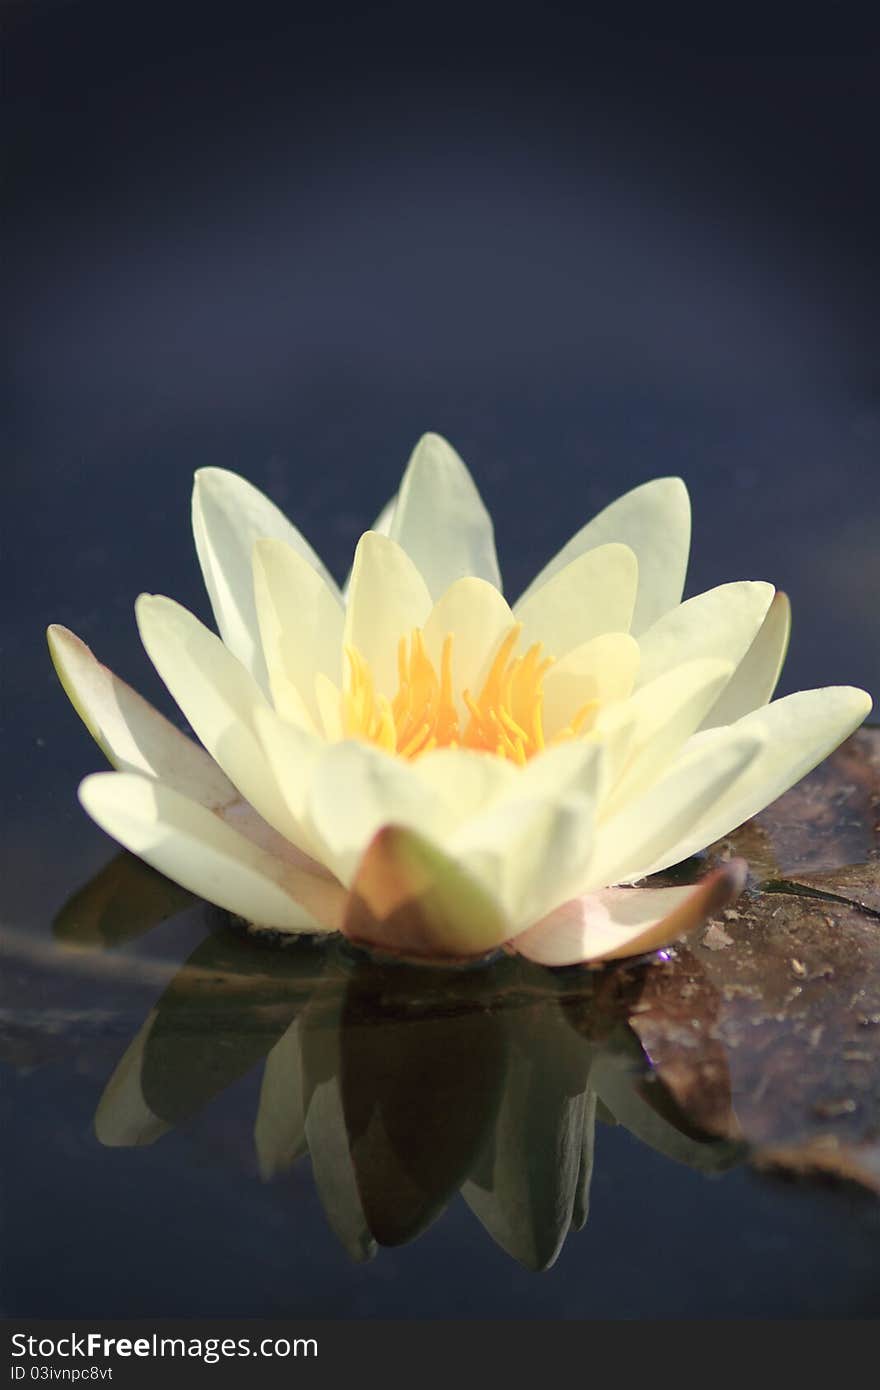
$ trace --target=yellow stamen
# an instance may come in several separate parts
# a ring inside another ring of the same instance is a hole
[[[355,648],[346,647],[347,674],[342,693],[342,726],[345,737],[362,738],[404,758],[416,758],[435,748],[467,748],[491,753],[523,765],[546,745],[575,738],[587,728],[599,704],[594,699],[581,706],[566,727],[546,741],[543,724],[543,681],[554,660],[542,656],[540,643],[533,644],[522,657],[513,656],[521,633],[521,624],[514,624],[501,641],[477,698],[466,688],[455,698],[452,633],[444,637],[438,672],[426,650],[423,631],[415,629],[408,638],[401,638],[397,650],[398,689],[392,700],[377,690],[370,665]]]

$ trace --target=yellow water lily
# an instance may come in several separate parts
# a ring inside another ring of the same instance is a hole
[[[428,434],[415,447],[397,495],[358,544],[348,585],[341,591],[305,539],[268,499],[236,474],[210,467],[197,472],[192,503],[196,547],[220,636],[168,597],[141,595],[135,613],[146,651],[201,743],[192,742],[107,669],[65,628],[48,630],[53,659],[67,693],[116,771],[86,777],[79,797],[92,818],[126,847],[183,886],[259,926],[291,932],[343,931],[353,940],[403,956],[479,957],[504,945],[548,966],[600,960],[656,949],[705,919],[743,886],[743,865],[730,865],[694,887],[630,886],[702,849],[762,809],[815,766],[863,721],[872,703],[863,690],[830,686],[770,702],[789,641],[789,602],[767,582],[735,581],[681,602],[690,540],[690,503],[682,480],[663,477],[630,491],[579,530],[511,607],[503,597],[490,517],[462,460],[443,438]]]

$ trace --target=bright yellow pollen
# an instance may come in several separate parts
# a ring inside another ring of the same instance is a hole
[[[501,642],[478,698],[465,689],[460,699],[466,713],[461,720],[453,689],[453,635],[447,635],[443,643],[439,674],[427,654],[421,629],[414,630],[409,639],[401,638],[398,647],[398,691],[392,701],[377,692],[370,666],[355,648],[346,648],[348,671],[342,698],[342,723],[345,737],[360,737],[402,757],[415,758],[436,747],[461,747],[491,752],[522,765],[546,746],[542,718],[544,677],[554,661],[541,657],[541,643],[533,644],[521,658],[513,656],[522,628],[517,623]],[[590,700],[579,709],[568,725],[546,742],[554,744],[570,739],[583,732],[598,703]]]

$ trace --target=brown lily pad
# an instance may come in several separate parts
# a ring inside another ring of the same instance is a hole
[[[867,728],[854,735],[827,762],[749,824],[705,854],[710,864],[740,854],[750,859],[750,886],[734,908],[725,910],[687,944],[640,973],[641,988],[629,994],[629,1021],[661,1082],[685,1115],[705,1132],[742,1141],[758,1165],[835,1175],[880,1190],[880,729]]]

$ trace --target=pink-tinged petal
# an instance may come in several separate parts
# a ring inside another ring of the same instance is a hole
[[[698,886],[655,888],[609,888],[571,900],[515,939],[516,950],[532,961],[549,967],[616,959],[651,952],[691,932],[736,899],[746,883],[747,864],[738,858],[710,873]]]
[[[448,961],[481,957],[501,945],[509,934],[509,927],[498,904],[476,881],[443,852],[418,833],[398,826],[386,826],[374,836],[360,863],[351,888],[342,931],[351,941],[397,957]]]
[[[238,800],[240,794],[209,755],[96,658],[88,646],[64,626],[52,624],[47,633],[51,658],[64,690],[88,730],[116,770],[146,774],[213,809]]]

